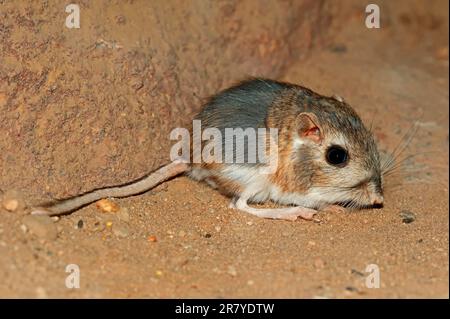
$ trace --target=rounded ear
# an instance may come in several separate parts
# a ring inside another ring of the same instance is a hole
[[[303,112],[298,115],[297,119],[297,123],[298,133],[301,138],[306,138],[316,143],[321,143],[323,138],[323,134],[321,128],[319,127],[317,117],[313,113],[309,113]]]

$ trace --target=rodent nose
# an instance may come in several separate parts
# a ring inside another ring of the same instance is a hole
[[[384,199],[382,195],[376,195],[372,200],[372,205],[380,206],[383,205]]]

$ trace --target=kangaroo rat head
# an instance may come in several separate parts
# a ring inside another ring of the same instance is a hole
[[[339,203],[353,207],[382,206],[383,200],[382,176],[380,165],[380,157],[371,131],[366,128],[357,113],[345,102],[339,98],[324,97],[306,89],[289,93],[283,98],[284,102],[289,99],[289,112],[294,120],[293,125],[289,125],[289,130],[293,132],[291,142],[293,146],[291,156],[293,164],[292,168],[295,176],[297,185],[306,185],[311,198],[319,205]]]

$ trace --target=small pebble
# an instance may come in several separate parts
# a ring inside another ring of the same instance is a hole
[[[402,219],[402,222],[406,224],[408,224],[414,222],[416,220],[416,216],[413,212],[406,210],[404,210],[399,213],[401,214],[399,214]]]
[[[79,229],[83,228],[84,224],[83,220],[81,218],[77,223],[77,229]]]
[[[103,212],[110,213],[116,212],[119,210],[119,206],[115,203],[110,200],[106,199],[103,199],[96,202],[96,207]]]
[[[19,206],[19,201],[15,199],[8,199],[3,201],[3,207],[7,210],[11,212],[15,211]]]
[[[28,229],[23,223],[22,225],[21,223],[20,228],[23,233],[25,233],[29,230]]]
[[[235,277],[237,274],[237,272],[234,266],[228,266],[227,273],[232,276]]]
[[[23,212],[25,207],[25,202],[21,193],[17,191],[13,190],[9,190],[4,193],[2,197],[2,207],[5,209],[10,212]]]
[[[155,235],[151,235],[149,236],[148,236],[147,240],[150,242],[157,242],[157,237]]]
[[[164,273],[160,270],[156,270],[155,273],[156,276],[161,277],[163,274]]]
[[[22,223],[30,230],[30,232],[41,238],[50,240],[54,240],[57,238],[58,232],[56,227],[54,223],[50,217],[45,215],[27,215],[22,219]]]
[[[207,233],[203,236],[206,238],[210,238],[213,236],[209,233]]]
[[[178,235],[180,236],[178,237],[185,237],[186,233],[182,230],[181,230]]]

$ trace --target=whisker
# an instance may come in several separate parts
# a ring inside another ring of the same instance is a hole
[[[369,131],[372,132],[373,132],[373,125],[376,117],[378,113],[378,109],[376,108],[373,115],[369,128]]]
[[[389,167],[402,153],[409,145],[412,140],[417,132],[419,128],[419,126],[416,121],[408,130],[400,140],[396,147],[394,149],[391,153],[391,158],[385,163],[384,164],[384,168]]]
[[[418,131],[419,127],[419,126],[416,121],[408,130],[400,140],[396,147],[394,149],[391,153],[392,157],[382,164],[382,170],[386,170],[385,169],[390,167],[409,145],[412,140]]]
[[[409,155],[397,162],[390,167],[381,172],[384,177],[387,176],[389,176],[390,173],[397,170],[402,167],[403,164],[405,164],[405,162],[411,159],[421,155],[427,155],[431,153],[442,153],[439,151],[432,151],[428,152],[423,152]]]

